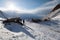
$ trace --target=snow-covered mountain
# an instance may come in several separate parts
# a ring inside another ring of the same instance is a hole
[[[28,21],[25,20],[25,25],[23,26],[16,23],[10,23],[10,25],[8,24],[6,25],[1,22],[3,21],[0,21],[0,40],[60,40],[60,20],[59,16],[60,18],[60,14],[58,17],[57,15],[54,19],[53,17],[51,21],[48,21],[37,23],[32,22]],[[37,14],[30,14],[26,13],[20,14],[22,13],[18,14],[15,12],[3,12],[6,17],[15,17],[20,16],[24,19],[25,18],[29,19],[32,18],[38,18],[39,16],[39,18],[41,17]],[[4,18],[4,16],[0,14],[1,16],[0,17],[3,18]],[[59,13],[60,13],[60,12],[59,11]],[[8,13],[9,13],[9,14],[8,15]],[[27,16],[27,17],[26,18],[26,16]]]

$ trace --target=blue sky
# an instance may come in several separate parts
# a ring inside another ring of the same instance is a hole
[[[0,0],[0,10],[7,11],[11,10],[9,11],[13,10],[12,11],[24,12],[25,14],[25,12],[32,13],[40,12],[46,10],[52,9],[53,8],[58,4],[60,3],[60,0]]]
[[[14,1],[16,2],[18,6],[20,6],[24,8],[31,9],[33,9],[40,6],[49,1],[52,1],[50,0],[17,0],[19,1]]]
[[[53,0],[0,0],[0,7],[4,7],[6,2],[10,2],[14,3],[17,7],[20,7],[26,9],[34,9],[41,6],[42,5],[47,2],[51,1]],[[9,6],[9,5],[8,4],[8,6]]]

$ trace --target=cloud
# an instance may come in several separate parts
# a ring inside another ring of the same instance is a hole
[[[60,4],[60,1],[58,0],[53,0],[49,2],[48,2],[37,8],[30,10],[23,9],[19,8],[18,7],[14,9],[16,12],[16,9],[18,13],[35,13],[40,12],[44,10],[53,9],[53,7],[55,7],[59,2]],[[7,11],[8,9],[4,7],[1,7],[0,10],[2,10]]]
[[[44,10],[53,9],[56,5],[60,3],[60,1],[58,0],[53,0],[49,2],[48,2],[37,8],[32,11],[32,12],[43,11]]]
[[[43,5],[44,6],[53,6],[57,4],[58,2],[55,0],[48,2]]]

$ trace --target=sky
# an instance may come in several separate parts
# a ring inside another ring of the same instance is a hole
[[[2,7],[6,5],[5,3],[11,2],[11,3],[16,5],[14,6],[16,6],[26,9],[33,9],[38,7],[42,5],[47,2],[51,1],[53,0],[0,0],[0,7]],[[8,4],[8,6],[9,6],[9,5]]]
[[[55,5],[59,3],[60,3],[60,0],[0,0],[0,10],[13,10],[26,11],[30,12],[35,11],[42,10],[51,8]]]
[[[18,6],[22,7],[26,9],[32,9],[36,8],[49,1],[52,1],[50,0],[19,0],[14,2],[18,5],[16,6]]]

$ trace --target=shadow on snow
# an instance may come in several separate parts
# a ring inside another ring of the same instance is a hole
[[[30,37],[32,37],[33,39],[35,39],[35,36],[33,36],[33,34],[30,33],[28,30],[26,30],[26,28],[24,28],[22,25],[18,25],[18,24],[13,23],[9,25],[8,24],[4,26],[5,28],[13,32],[19,33],[18,32],[22,32],[30,36]],[[27,27],[27,26],[26,26]]]

